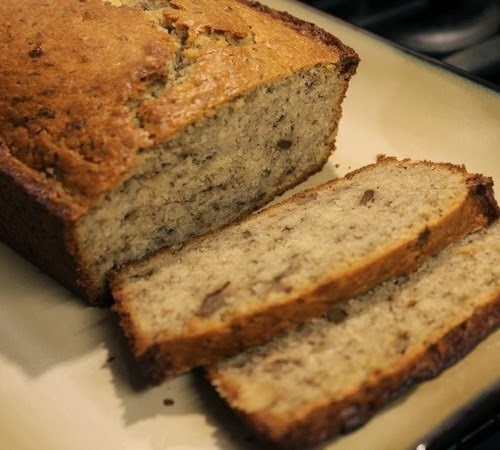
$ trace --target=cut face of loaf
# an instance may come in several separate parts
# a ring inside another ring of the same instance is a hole
[[[101,200],[78,225],[82,254],[92,279],[102,284],[104,274],[112,267],[141,257],[159,248],[184,242],[187,238],[209,231],[243,216],[272,200],[275,196],[294,186],[322,167],[332,150],[330,136],[339,117],[332,109],[333,102],[320,100],[325,96],[340,101],[342,95],[338,77],[323,67],[318,67],[262,87],[213,112],[212,116],[188,128],[163,144],[140,155],[134,174],[117,189]]]
[[[408,272],[429,256],[463,234],[479,228],[498,216],[498,207],[492,196],[492,179],[466,173],[462,167],[387,158],[315,189],[300,193],[288,200],[240,222],[188,243],[182,249],[161,252],[142,262],[130,265],[115,274],[112,280],[112,292],[120,321],[138,361],[146,376],[155,383],[199,365],[212,363],[224,356],[263,342],[301,322],[321,314],[335,303],[366,291],[386,279]]]
[[[349,80],[359,62],[355,53],[332,36],[312,25],[255,4],[230,0],[197,2],[192,0],[103,2],[99,0],[46,2],[24,0],[0,3],[0,155],[0,237],[39,266],[93,303],[101,302],[105,293],[105,273],[111,268],[208,231],[248,214],[321,168],[333,150],[343,100]],[[14,22],[16,33],[7,31]]]
[[[220,394],[256,432],[279,448],[302,449],[308,448],[339,432],[347,432],[361,425],[392,399],[412,387],[415,383],[435,376],[469,352],[477,343],[500,324],[500,225],[498,223],[460,241],[429,260],[417,271],[406,277],[387,282],[364,295],[340,304],[323,318],[315,319],[295,331],[222,362],[207,371],[209,378]]]

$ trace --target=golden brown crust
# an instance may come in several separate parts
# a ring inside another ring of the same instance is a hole
[[[135,153],[139,147],[148,145],[148,136],[137,125],[125,103],[144,89],[145,79],[161,72],[166,60],[174,51],[171,40],[138,10],[112,7],[98,0],[50,2],[25,0],[16,2],[2,2],[0,8],[1,25],[0,42],[0,132],[8,148],[10,157],[24,163],[26,173],[38,173],[44,180],[39,184],[48,200],[54,191],[70,196],[65,208],[71,208],[76,212],[105,190],[115,186],[124,173],[134,165]],[[141,39],[131,39],[130,29]]]
[[[16,2],[0,2],[0,15],[6,23],[0,22],[0,131],[10,157],[23,163],[25,173],[39,173],[39,189],[49,200],[56,191],[65,205],[60,211],[61,202],[50,206],[60,215],[71,209],[71,217],[84,214],[100,195],[116,186],[134,167],[138,151],[164,141],[217,106],[262,84],[319,64],[339,65],[347,78],[354,72],[358,59],[354,52],[314,26],[258,5],[223,0],[201,4],[188,0],[172,0],[175,9],[167,8],[160,14],[135,8],[113,6],[100,0],[45,2],[22,0]],[[225,45],[215,40],[195,51],[189,47],[198,34],[228,35]],[[179,41],[166,31],[170,28],[186,29],[187,41]],[[179,44],[186,54],[179,56],[176,48]],[[265,16],[281,20],[269,24]],[[153,86],[157,90],[153,97],[148,92]]]
[[[37,175],[24,170],[24,166],[17,161],[6,156],[6,149],[0,138],[0,216],[0,233],[1,239],[37,265],[78,295],[85,295],[84,283],[78,284],[80,277],[75,263],[77,259],[76,250],[73,244],[73,229],[58,215],[52,213],[51,205],[58,204],[65,215],[70,215],[71,211],[65,210],[65,204],[58,196],[58,192],[51,191],[51,198],[47,198],[44,189],[40,187],[39,180],[33,179]]]
[[[422,229],[418,237],[404,245],[393,249],[372,261],[367,261],[352,269],[350,274],[339,277],[332,276],[329,282],[319,286],[312,286],[309,292],[302,296],[272,307],[263,306],[261,310],[236,317],[232,321],[203,334],[183,336],[173,339],[169,336],[155,336],[155,342],[151,342],[133,325],[133,312],[128,310],[127,301],[122,295],[119,282],[112,279],[112,290],[115,301],[114,310],[120,313],[121,325],[130,342],[134,354],[143,372],[152,384],[158,384],[166,379],[190,369],[196,365],[209,365],[224,357],[237,353],[245,348],[266,342],[281,332],[290,329],[297,324],[318,316],[330,309],[333,303],[361,294],[384,280],[402,275],[414,269],[426,258],[434,254],[462,235],[476,230],[499,218],[499,208],[493,196],[493,183],[490,178],[467,174],[463,167],[425,162],[431,166],[442,165],[450,170],[463,173],[467,178],[468,194],[463,203],[436,224]],[[292,202],[320,189],[328,189],[337,179],[323,185],[295,195],[283,203]],[[274,208],[280,208],[278,203],[256,214],[266,214]],[[395,158],[386,158],[377,164],[390,164]],[[348,178],[372,165],[347,174]]]
[[[398,367],[389,373],[375,374],[358,390],[347,396],[343,400],[320,405],[314,410],[292,424],[288,424],[285,431],[279,422],[273,423],[269,416],[262,421],[258,413],[247,415],[244,411],[236,410],[242,419],[247,423],[264,439],[273,443],[275,447],[289,450],[310,448],[337,434],[349,432],[363,425],[378,411],[394,399],[405,393],[418,383],[435,377],[469,353],[477,344],[500,325],[500,295],[498,295],[485,306],[475,311],[473,315],[449,331],[442,339],[427,346],[422,353],[411,358],[402,359]],[[232,387],[224,383],[224,379],[217,379],[221,389],[229,399],[231,395]],[[207,376],[212,377],[209,370]]]
[[[354,50],[343,43],[336,37],[312,23],[301,20],[283,11],[278,11],[261,4],[257,1],[249,0],[237,0],[241,3],[246,4],[258,10],[267,14],[276,19],[281,21],[300,33],[332,47],[338,48],[341,65],[340,73],[348,75],[349,77],[355,74],[359,63],[359,57]]]

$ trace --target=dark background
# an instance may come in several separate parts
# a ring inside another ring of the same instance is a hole
[[[385,0],[301,0],[307,3],[414,51],[442,61],[464,71],[471,77],[475,77],[500,89],[500,0],[409,0],[405,1]]]

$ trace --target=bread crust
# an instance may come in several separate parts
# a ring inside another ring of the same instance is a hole
[[[288,450],[301,450],[315,446],[331,437],[352,431],[363,425],[377,412],[393,400],[403,395],[418,383],[435,377],[469,353],[482,340],[500,325],[500,295],[496,295],[484,306],[478,309],[468,318],[447,332],[443,338],[424,347],[420,354],[402,358],[398,366],[389,372],[381,374],[374,373],[360,388],[345,396],[342,401],[334,401],[319,405],[299,419],[284,426],[279,420],[265,413],[246,414],[243,410],[236,410],[240,417],[264,440],[272,443],[274,448],[280,448]],[[216,376],[217,369],[207,369],[208,379],[216,378],[221,391],[229,401],[234,397],[234,388],[222,378]]]
[[[89,291],[87,284],[78,269],[79,254],[75,245],[74,230],[70,218],[74,211],[66,206],[59,196],[65,194],[51,191],[48,198],[47,193],[41,185],[44,181],[36,179],[36,175],[28,171],[17,161],[6,156],[6,148],[0,137],[0,208],[2,212],[0,216],[0,239],[46,272],[76,294],[83,297],[94,297],[98,293]]]
[[[201,334],[193,334],[174,338],[158,335],[153,342],[134,325],[133,312],[128,310],[126,297],[121,293],[120,282],[115,273],[110,279],[115,302],[113,309],[119,313],[121,326],[129,340],[132,350],[142,371],[151,384],[158,384],[167,379],[184,372],[198,365],[209,365],[224,357],[235,354],[246,348],[264,343],[273,337],[327,311],[333,303],[353,297],[367,291],[377,284],[387,279],[400,276],[416,268],[426,258],[434,254],[464,234],[477,230],[499,218],[499,208],[493,196],[493,182],[490,178],[467,173],[464,167],[443,163],[422,162],[431,166],[441,165],[452,171],[464,174],[467,178],[468,194],[463,203],[436,224],[422,229],[419,235],[409,242],[352,269],[350,273],[339,277],[333,274],[328,282],[318,286],[312,286],[298,298],[292,298],[280,304],[262,308],[258,311],[238,316],[228,323]],[[328,188],[338,182],[333,180],[328,183],[297,194],[282,203],[293,202],[313,192]],[[356,174],[373,166],[373,164],[349,173],[346,177],[351,178]],[[376,164],[391,164],[396,158],[383,158]],[[276,204],[256,214],[266,214],[281,205]],[[194,239],[204,239],[203,235]],[[245,222],[248,217],[239,222]]]
[[[285,69],[273,69],[275,61],[268,61],[260,79],[252,66],[238,62],[251,59],[242,46],[233,54],[212,54],[213,64],[202,63],[199,72],[195,71],[180,87],[175,87],[176,97],[160,98],[155,102],[145,102],[138,112],[143,122],[124,106],[128,102],[140,101],[151,80],[165,80],[171,76],[163,68],[176,57],[173,39],[141,8],[119,7],[102,4],[101,0],[90,0],[78,3],[67,0],[53,5],[43,5],[33,0],[23,0],[21,5],[3,4],[5,16],[18,23],[33,21],[33,30],[20,29],[18,34],[39,32],[39,44],[29,37],[25,41],[6,31],[0,38],[9,52],[4,58],[17,57],[12,67],[12,73],[0,71],[0,80],[6,89],[0,89],[0,105],[4,111],[0,117],[0,134],[9,150],[4,155],[23,163],[25,173],[34,172],[44,175],[44,183],[39,182],[39,188],[49,204],[55,192],[59,193],[60,201],[51,203],[51,211],[63,216],[68,208],[72,210],[72,217],[81,216],[95,204],[102,194],[115,188],[135,168],[137,152],[167,139],[187,125],[200,119],[210,110],[262,84],[262,79],[268,81],[294,73]],[[315,50],[304,56],[296,70],[309,68],[321,63],[338,64],[347,79],[353,74],[359,60],[355,52],[337,39],[313,25],[253,2],[242,1],[241,4],[275,19],[316,44]],[[74,85],[74,90],[95,93],[73,97],[61,86],[60,77],[66,75]],[[29,67],[31,79],[25,87],[17,85],[18,67]],[[66,56],[58,52],[61,39],[65,50],[76,55],[75,62],[79,70],[64,65]],[[232,58],[227,66],[239,76],[229,79],[219,66],[220,57]],[[50,15],[81,27],[73,31],[71,27],[57,30]],[[210,96],[198,86],[204,77],[213,78],[213,91]],[[96,43],[94,49],[81,45],[82,33],[92,33]],[[106,19],[114,32],[110,37],[108,29],[95,28]],[[119,59],[120,73],[108,73],[115,59]],[[282,48],[280,52],[286,61],[291,60],[292,49]],[[195,7],[205,11],[213,19],[211,3]],[[221,21],[228,32],[233,33],[231,21]],[[109,61],[108,47],[118,53]],[[104,74],[96,85],[95,74]],[[74,109],[73,115],[68,116],[66,109]],[[124,50],[122,41],[128,42],[129,48]],[[255,48],[266,48],[261,44],[255,43]],[[126,38],[133,34],[133,42]],[[66,96],[74,103],[66,103]],[[89,18],[80,22],[79,17]]]
[[[278,11],[271,8],[256,1],[250,0],[238,0],[240,3],[245,4],[270,16],[284,23],[298,32],[325,44],[338,49],[339,56],[341,63],[340,72],[348,76],[348,78],[356,73],[357,68],[360,61],[359,57],[353,49],[343,43],[336,37],[314,24],[297,18],[284,11]]]

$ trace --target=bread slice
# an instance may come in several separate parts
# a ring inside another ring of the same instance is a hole
[[[304,450],[339,432],[347,432],[361,426],[379,409],[420,381],[433,377],[465,355],[482,339],[500,324],[500,222],[459,241],[424,263],[418,270],[407,277],[389,281],[362,296],[341,303],[325,315],[263,346],[255,348],[220,363],[208,370],[208,377],[219,393],[259,435],[272,442],[275,448]]]
[[[498,215],[498,206],[492,197],[492,179],[466,173],[465,168],[449,165],[387,158],[315,189],[306,191],[247,219],[199,239],[195,239],[180,249],[161,252],[142,262],[130,265],[115,274],[111,281],[116,311],[136,357],[145,374],[154,384],[201,364],[209,364],[224,356],[263,342],[301,322],[321,314],[336,302],[364,292],[385,279],[405,273],[461,235],[481,227]]]
[[[345,91],[359,61],[354,51],[318,27],[250,1],[136,0],[37,1],[35,0],[0,1],[0,221],[0,238],[92,304],[102,303],[106,296],[105,274],[111,268],[221,226],[260,207],[321,168],[333,150]]]

